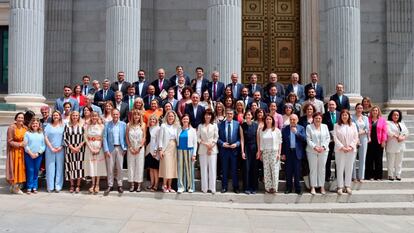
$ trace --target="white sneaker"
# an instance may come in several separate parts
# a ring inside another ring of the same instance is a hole
[[[193,193],[194,191],[191,189],[188,190],[189,193]]]
[[[339,188],[337,191],[337,193],[338,195],[342,195],[343,193],[342,188]]]
[[[347,187],[346,190],[346,191],[350,196],[352,193],[352,192],[351,188]]]
[[[180,194],[184,192],[184,189],[182,188],[178,188],[177,191],[177,193],[181,193]]]

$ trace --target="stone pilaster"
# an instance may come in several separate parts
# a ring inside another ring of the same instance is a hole
[[[413,50],[414,42],[414,25],[413,21],[414,13],[414,0],[386,0],[387,16],[387,46],[388,94],[388,101],[385,106],[389,109],[396,108],[403,110],[414,110],[414,105],[413,101],[414,97],[414,54]]]
[[[241,25],[242,21],[241,10],[241,0],[209,0],[207,15],[207,56],[208,70],[211,72],[215,70],[220,71],[221,81],[226,84],[230,83],[230,75],[234,72],[238,74],[241,82],[241,61],[242,53],[241,49],[242,37]]]
[[[320,21],[319,16],[319,0],[301,0],[301,10],[300,8],[301,16],[301,72],[302,82],[305,83],[310,82],[310,74],[313,72],[318,72],[319,68],[319,25]]]
[[[28,108],[38,112],[40,106],[44,106],[43,86],[44,40],[45,3],[45,0],[10,0],[10,7],[9,43],[9,77],[8,96],[5,97],[7,103],[16,104],[18,108]]]
[[[62,89],[64,85],[71,85],[72,61],[72,29],[73,7],[73,0],[48,0],[46,3],[46,14],[45,25],[46,29],[45,34],[45,70],[44,74],[45,76],[44,80],[47,85],[44,85],[44,93],[47,98],[56,98],[62,96]],[[81,76],[74,82],[77,83],[81,82]]]
[[[107,0],[106,29],[106,76],[112,80],[116,80],[117,72],[124,71],[126,75],[126,80],[131,81],[136,81],[136,74],[140,64],[140,40],[141,18],[141,0]]]
[[[335,87],[337,83],[344,83],[346,95],[350,97],[352,102],[360,101],[361,97],[361,46],[360,13],[360,0],[331,0],[326,1],[327,7],[327,22],[328,26],[327,35],[328,46],[327,53],[328,78],[327,94],[331,94],[335,92]]]
[[[144,69],[146,71],[146,75],[149,80],[153,76],[155,70],[154,63],[154,30],[155,26],[154,21],[154,4],[155,4],[153,0],[142,0],[142,10],[141,33],[141,46],[140,69]]]

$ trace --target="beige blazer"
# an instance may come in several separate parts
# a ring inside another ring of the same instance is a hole
[[[213,154],[217,154],[218,152],[217,146],[218,134],[218,129],[217,124],[213,123],[215,124],[208,124],[206,127],[203,123],[198,126],[197,135],[198,141],[200,144],[199,145],[198,153],[201,155],[206,155],[207,153],[207,147],[199,142],[203,141],[204,142],[216,144],[213,148],[211,153]]]
[[[399,123],[401,128],[401,133],[397,125],[390,121],[387,121],[387,129],[388,139],[386,145],[386,152],[391,153],[396,153],[401,152],[405,150],[405,140],[402,142],[398,142],[394,135],[401,135],[408,136],[409,132],[405,124],[402,122]]]
[[[166,149],[170,140],[169,134],[167,130],[167,125],[164,123],[163,123],[160,128],[159,133],[158,144],[158,148],[162,148],[163,153]],[[175,132],[176,132],[178,131],[179,127],[180,126],[172,126],[175,128]],[[175,134],[175,140],[176,138],[176,133]]]
[[[357,150],[357,145],[359,141],[359,139],[358,132],[354,123],[351,123],[351,125],[345,124],[341,124],[343,125],[336,124],[334,125],[334,129],[333,136],[335,144],[335,148],[334,151],[336,152],[340,151],[341,148],[346,146],[350,146],[352,147],[354,152],[358,151]]]

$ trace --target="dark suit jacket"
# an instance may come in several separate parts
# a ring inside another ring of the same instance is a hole
[[[119,110],[120,112],[120,120],[126,122],[127,120],[127,119],[129,108],[128,104],[124,102],[121,102],[121,105]],[[114,108],[116,108],[116,103],[114,103]]]
[[[249,91],[249,94],[248,94],[251,98],[253,95],[252,84],[248,84],[244,87],[247,87]],[[264,89],[260,86],[262,85],[256,84],[256,90],[254,91],[260,91],[260,92],[263,98],[264,95],[263,90]]]
[[[233,91],[233,96],[235,100],[236,98],[236,100],[240,98],[241,94],[241,89],[244,87],[243,84],[239,83],[236,84],[237,93],[234,93]],[[233,87],[233,84],[231,83],[226,86],[226,87],[228,86]]]
[[[323,101],[324,101],[324,93],[322,85],[319,84],[321,83],[317,83],[316,89],[315,92],[316,90],[316,95],[315,97],[320,100]],[[305,86],[305,91],[306,101],[308,98],[308,90],[312,87],[312,83],[310,83]]]
[[[285,89],[284,85],[278,82],[276,82],[276,85],[275,83],[277,90],[277,96],[281,97],[283,99],[285,98],[287,94],[285,93]],[[264,96],[268,96],[269,94],[269,90],[272,85],[273,85],[272,83],[268,83],[265,87],[263,91]]]
[[[323,116],[322,123],[327,125],[330,132],[331,131],[334,129],[334,125],[332,121],[331,116],[329,111],[328,111],[323,114]],[[336,121],[338,122],[340,118],[340,112],[338,111],[336,111]]]
[[[202,94],[202,93],[208,89],[209,85],[209,81],[205,78],[203,78],[201,88],[201,96]],[[198,80],[194,79],[191,82],[191,87],[194,93],[195,91],[196,93],[196,81]]]
[[[330,100],[334,100],[335,101],[337,106],[336,110],[340,112],[343,108],[344,109],[350,110],[350,106],[349,99],[346,95],[342,95],[342,101],[340,104],[339,97],[336,93],[330,97]]]
[[[249,105],[253,102],[253,98],[249,96],[245,97],[247,98],[240,97],[239,101],[240,100],[244,102],[243,103],[245,104],[245,110],[247,110]],[[247,101],[247,105],[246,103]]]
[[[155,87],[155,95],[158,96],[160,95],[158,94],[160,94],[162,90],[160,90],[159,85],[159,79],[154,80],[151,84],[152,85]],[[164,77],[163,83],[163,87],[162,89],[167,91],[171,85],[169,81],[165,78]]]
[[[237,144],[237,147],[241,146],[240,145],[240,139],[239,126],[239,122],[232,120],[232,125],[231,142],[230,140],[229,144]],[[223,120],[219,125],[219,137],[217,143],[220,148],[223,149],[223,145],[226,141],[227,143],[227,135],[226,128],[227,120]],[[237,149],[234,149],[235,153],[237,154]]]
[[[88,85],[88,90],[87,88],[88,93],[86,94],[94,94],[95,92],[94,88],[90,85]],[[81,85],[81,92],[84,96],[84,85]]]
[[[277,96],[276,94],[275,99],[276,100],[272,100],[271,96],[267,96],[264,100],[264,102],[268,105],[270,105],[271,102],[275,102],[277,104],[278,110],[281,107],[283,107],[283,104],[284,102],[282,98]]]
[[[130,86],[130,83],[126,81],[125,80],[122,84],[121,91],[123,94],[123,95],[127,95],[127,91],[129,86]],[[111,83],[110,89],[114,92],[118,91],[118,87],[119,83],[118,81]]]
[[[265,112],[269,112],[268,106],[265,102],[261,101],[259,101],[259,108],[263,109]],[[253,102],[253,101],[249,104],[248,109],[250,109]]]
[[[172,102],[172,106],[174,111],[176,111],[177,106],[178,102],[178,100],[174,98]],[[167,98],[163,100],[160,106],[164,108],[165,104],[169,102],[170,102],[168,98],[167,96]]]
[[[305,97],[304,86],[300,84],[298,84],[298,101],[300,104],[305,101]],[[286,91],[287,95],[291,92],[293,92],[293,86],[292,84],[288,84],[287,88],[286,86]]]
[[[177,99],[178,99],[178,95],[179,89],[178,90],[179,86],[177,85],[173,87],[175,92],[174,98]],[[184,86],[182,89],[185,87],[189,87],[185,85]]]
[[[224,91],[225,87],[224,83],[218,81],[216,85],[216,95],[214,99],[213,96],[213,82],[210,82],[208,86],[208,90],[212,100],[215,101],[217,101],[219,99],[224,95]]]
[[[144,106],[145,110],[146,110],[150,109],[150,105],[152,100],[150,100],[149,95],[147,95],[143,98]],[[152,98],[158,100],[159,106],[161,106],[161,98],[160,98],[155,95],[152,96],[155,98]]]
[[[128,105],[128,109],[129,111],[132,109],[129,109],[129,97],[131,96],[127,95],[125,96],[124,96],[122,101]],[[135,99],[139,97],[138,95],[134,95],[133,98],[135,102]]]
[[[109,101],[114,101],[114,92],[110,89],[109,88],[107,94],[105,98],[103,98],[103,94],[104,90],[102,88],[101,90],[95,93],[94,100],[94,104],[103,108],[102,101],[106,101],[111,100]]]
[[[195,118],[194,113],[194,108],[192,104],[190,103],[191,104],[186,104],[185,109],[185,113],[189,115],[190,117],[190,123],[193,128],[197,129],[199,124],[201,124],[204,111],[205,111],[205,108],[203,106],[199,105],[197,107],[197,114]]]
[[[306,143],[306,134],[305,129],[302,125],[297,125],[297,131],[295,135],[296,143],[295,148],[297,160],[298,158],[299,160],[303,158],[305,154],[304,151],[304,143]],[[290,144],[290,126],[288,125],[282,129],[282,154],[285,155],[287,160],[289,159],[289,152],[291,147]]]
[[[177,80],[178,76],[176,74],[174,75],[169,78],[169,82],[171,83],[171,86],[173,86],[177,85]],[[190,86],[191,82],[190,84],[190,78],[188,74],[184,74],[185,80],[185,86]]]
[[[142,93],[139,93],[139,82],[137,81],[132,84],[135,86],[135,94],[140,97],[143,98],[146,94],[147,96],[147,91],[148,87],[150,84],[149,82],[145,80],[143,84]]]

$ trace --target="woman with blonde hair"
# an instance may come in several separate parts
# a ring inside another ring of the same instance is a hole
[[[368,97],[363,97],[362,101],[361,102],[363,109],[362,114],[367,117],[368,117],[372,107],[372,103],[370,98]]]
[[[71,112],[69,121],[64,130],[63,140],[65,148],[65,178],[70,181],[70,187],[69,192],[72,193],[74,192],[79,193],[80,191],[81,178],[85,177],[83,164],[84,158],[85,149],[84,144],[85,144],[84,135],[84,128],[80,124],[80,117],[78,111]],[[74,187],[74,182],[76,179],[76,190]]]
[[[180,127],[179,120],[177,114],[173,111],[168,111],[166,115],[160,129],[158,147],[158,152],[160,157],[160,161],[159,176],[163,178],[163,192],[176,192],[171,188],[172,179],[177,178],[177,132]]]
[[[244,116],[245,110],[244,102],[242,100],[238,100],[235,105],[235,115],[234,120],[235,120],[239,122],[239,124],[242,124],[244,120]]]
[[[218,102],[216,102],[215,113],[215,118],[214,123],[218,124],[225,120],[225,108],[223,104],[224,103]]]
[[[146,133],[146,145],[147,143],[146,149],[145,168],[149,168],[150,178],[150,186],[147,187],[147,189],[153,192],[157,191],[158,187],[159,173],[159,159],[160,161],[158,150],[158,139],[160,127],[159,124],[159,119],[157,115],[154,114],[149,117],[149,121],[148,126]]]
[[[126,134],[126,142],[128,146],[127,162],[128,164],[128,180],[130,183],[130,192],[136,191],[141,193],[141,183],[143,182],[144,166],[145,147],[146,129],[146,125],[143,121],[142,111],[133,108],[130,121],[127,125]]]
[[[143,99],[140,97],[136,97],[138,98],[135,98],[133,105],[133,107],[131,111],[128,112],[128,122],[131,121],[132,114],[132,110],[134,110],[136,109],[142,112],[145,112],[144,103]]]
[[[103,117],[104,124],[105,123],[112,121],[112,111],[114,108],[113,102],[109,100],[105,102],[103,106],[104,106]]]
[[[85,176],[90,176],[92,179],[92,184],[89,189],[89,193],[97,194],[99,191],[99,186],[100,176],[106,176],[106,166],[104,154],[102,148],[103,135],[104,129],[104,125],[101,123],[99,115],[97,112],[91,112],[91,118],[90,123],[85,129],[85,141],[86,145],[85,152]]]

